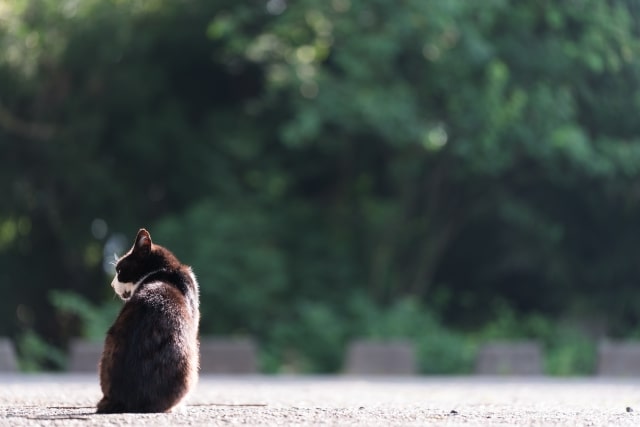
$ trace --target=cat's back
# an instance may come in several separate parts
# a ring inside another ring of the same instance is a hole
[[[105,353],[111,355],[108,370],[104,372],[105,380],[112,389],[124,391],[128,396],[126,400],[132,403],[132,408],[140,408],[141,412],[163,410],[181,399],[197,382],[199,359],[199,348],[197,336],[197,319],[188,304],[184,295],[172,285],[164,282],[152,282],[139,289],[124,305],[120,314],[109,331],[105,346]],[[158,398],[148,400],[145,396],[151,390],[159,391]]]
[[[198,365],[197,338],[197,320],[184,295],[171,284],[159,281],[146,284],[138,290],[126,304],[127,308],[137,318],[129,324],[133,329],[129,335],[130,344],[141,357],[132,364],[142,364],[142,370],[150,364],[155,365],[174,364],[178,366],[185,364]]]
[[[126,316],[127,323],[134,321],[128,326],[145,330],[162,331],[168,334],[167,339],[180,337],[186,334],[197,332],[198,313],[190,305],[186,296],[171,283],[155,281],[143,285],[133,295],[123,308],[122,314]],[[135,316],[135,320],[129,319]]]

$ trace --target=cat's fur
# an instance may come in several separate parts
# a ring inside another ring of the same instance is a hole
[[[172,253],[163,247],[152,243],[149,233],[141,228],[131,250],[116,262],[116,275],[111,284],[115,291],[126,302],[107,334],[99,367],[101,388],[104,396],[97,405],[97,413],[148,412],[167,412],[180,403],[197,382],[199,362],[198,328],[199,324],[199,296],[198,285],[191,268],[180,263]]]

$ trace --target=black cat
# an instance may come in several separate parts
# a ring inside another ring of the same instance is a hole
[[[108,331],[99,367],[101,388],[104,396],[97,405],[97,413],[148,412],[167,412],[180,403],[194,386],[198,378],[199,356],[198,329],[199,325],[199,293],[197,281],[190,267],[181,264],[173,254],[163,247],[152,243],[150,235],[145,229],[140,229],[132,249],[116,262],[116,275],[111,285],[125,303],[115,322]]]

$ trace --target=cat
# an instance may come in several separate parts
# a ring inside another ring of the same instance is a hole
[[[111,284],[116,294],[125,302],[116,320],[107,333],[102,356],[99,365],[100,384],[103,396],[97,405],[97,413],[152,412],[168,412],[181,403],[197,382],[199,365],[199,294],[198,283],[190,267],[182,264],[169,250],[152,242],[148,230],[140,229],[131,250],[116,262],[116,274]]]

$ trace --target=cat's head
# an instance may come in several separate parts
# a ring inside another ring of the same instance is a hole
[[[125,301],[129,299],[133,294],[138,285],[149,275],[162,269],[172,262],[174,257],[165,249],[152,243],[151,237],[148,231],[144,229],[140,229],[132,247],[125,255],[118,259],[115,265],[116,273],[111,285],[118,296]]]

